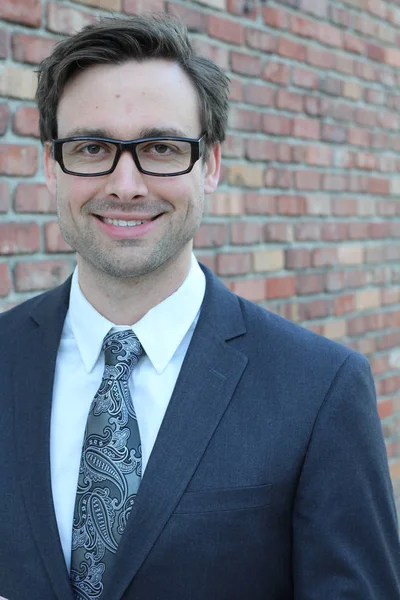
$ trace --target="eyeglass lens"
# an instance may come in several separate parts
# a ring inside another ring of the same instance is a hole
[[[138,144],[136,148],[137,158],[142,169],[155,174],[164,174],[180,172],[189,168],[191,159],[191,146],[190,142],[171,140],[153,140]],[[107,142],[95,140],[86,140],[64,142],[62,148],[64,165],[67,170],[80,174],[92,174],[104,172],[112,168],[117,151],[117,145]]]

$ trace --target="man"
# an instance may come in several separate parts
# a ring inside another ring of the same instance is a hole
[[[192,241],[201,221],[204,197],[217,187],[227,112],[227,79],[214,63],[194,55],[184,27],[166,17],[137,17],[127,20],[107,20],[90,26],[60,44],[41,65],[37,92],[47,185],[57,199],[59,222],[64,237],[77,253],[77,269],[67,283],[0,316],[2,402],[0,536],[0,594],[11,600],[244,600],[400,600],[400,556],[395,508],[371,374],[366,360],[358,354],[299,327],[230,293],[208,269],[199,266],[192,254]]]

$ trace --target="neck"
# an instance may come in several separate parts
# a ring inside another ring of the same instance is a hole
[[[190,270],[191,255],[182,257],[172,265],[163,265],[158,270],[144,276],[128,278],[114,277],[98,272],[94,273],[92,268],[78,257],[78,279],[81,290],[85,297],[100,314],[110,321],[117,325],[132,325],[141,319],[148,311],[171,295],[182,285]]]

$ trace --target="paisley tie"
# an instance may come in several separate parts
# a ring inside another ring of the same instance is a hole
[[[103,342],[105,365],[102,381],[90,408],[84,438],[73,521],[71,567],[70,579],[76,600],[97,600],[102,595],[104,579],[110,571],[118,545],[134,503],[141,478],[141,444],[137,421],[128,385],[129,378],[143,351],[140,341],[130,329],[107,334]]]

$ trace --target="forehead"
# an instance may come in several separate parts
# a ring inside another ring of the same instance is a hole
[[[66,137],[76,130],[102,130],[112,137],[123,139],[132,139],[139,136],[142,130],[157,129],[174,129],[189,137],[196,137],[201,134],[198,97],[194,86],[182,68],[176,63],[164,60],[147,60],[142,62],[132,61],[117,65],[97,65],[75,74],[67,84],[60,99],[57,113],[58,137]]]

